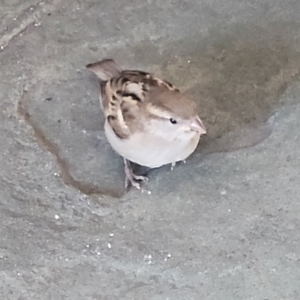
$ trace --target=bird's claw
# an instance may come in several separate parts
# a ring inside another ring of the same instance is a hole
[[[134,174],[130,165],[128,161],[124,159],[125,169],[125,173],[126,177],[125,182],[125,189],[127,189],[128,188],[130,184],[137,189],[141,190],[140,183],[141,182],[148,181],[148,179],[146,176],[138,175]]]
[[[172,162],[171,165],[171,171],[173,171],[176,165],[176,162]]]

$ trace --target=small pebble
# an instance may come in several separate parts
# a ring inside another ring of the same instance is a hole
[[[112,237],[114,236],[114,233],[110,233],[109,236]]]
[[[112,247],[111,243],[108,243],[107,245],[110,250]]]
[[[60,216],[59,215],[55,215],[54,217],[56,220],[60,219]]]

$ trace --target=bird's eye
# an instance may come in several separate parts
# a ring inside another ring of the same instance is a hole
[[[177,124],[177,121],[175,119],[171,118],[170,117],[170,122],[173,124]]]

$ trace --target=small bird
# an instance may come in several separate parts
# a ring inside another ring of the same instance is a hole
[[[147,177],[134,174],[130,162],[150,168],[157,168],[167,164],[172,164],[172,169],[178,161],[183,161],[193,153],[197,146],[201,135],[206,134],[206,130],[197,112],[196,103],[182,94],[177,88],[167,81],[160,79],[149,73],[135,70],[122,70],[113,59],[105,59],[85,66],[90,70],[100,79],[100,104],[106,119],[104,126],[107,139],[111,146],[124,160],[126,178],[125,183],[126,190],[130,184],[140,190],[140,182],[147,180]]]

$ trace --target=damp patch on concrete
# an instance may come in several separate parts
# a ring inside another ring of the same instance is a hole
[[[175,84],[198,102],[200,116],[206,125],[208,133],[200,142],[196,152],[204,154],[216,152],[231,151],[255,145],[272,133],[272,126],[266,122],[278,104],[280,96],[287,86],[298,75],[300,66],[300,53],[292,48],[288,40],[293,33],[288,25],[286,27],[281,25],[264,28],[241,26],[223,31],[214,32],[205,40],[193,36],[183,40],[165,44],[163,47],[153,44],[147,54],[143,50],[147,42],[132,47],[132,54],[146,61],[148,71],[152,71]],[[54,155],[61,170],[61,176],[65,183],[73,186],[86,194],[103,194],[119,197],[124,193],[123,185],[124,179],[122,160],[111,148],[107,142],[103,130],[104,119],[98,102],[99,84],[89,71],[80,71],[74,70],[74,77],[61,79],[59,75],[50,80],[38,82],[25,93],[19,104],[19,112],[33,128],[36,136],[45,147]],[[121,49],[111,50],[111,57],[120,56]]]
[[[293,48],[289,40],[298,33],[287,24],[272,24],[268,27],[263,28],[244,25],[227,29],[225,33],[219,32],[212,32],[212,36],[205,41],[197,42],[197,37],[190,38],[170,47],[178,49],[187,47],[181,51],[186,55],[173,57],[165,54],[169,59],[163,70],[162,75],[182,86],[186,93],[198,102],[200,116],[204,121],[208,131],[197,150],[202,153],[226,152],[248,147],[258,144],[271,133],[272,129],[266,122],[279,104],[280,97],[287,86],[291,82],[298,76],[300,68],[300,52]]]

